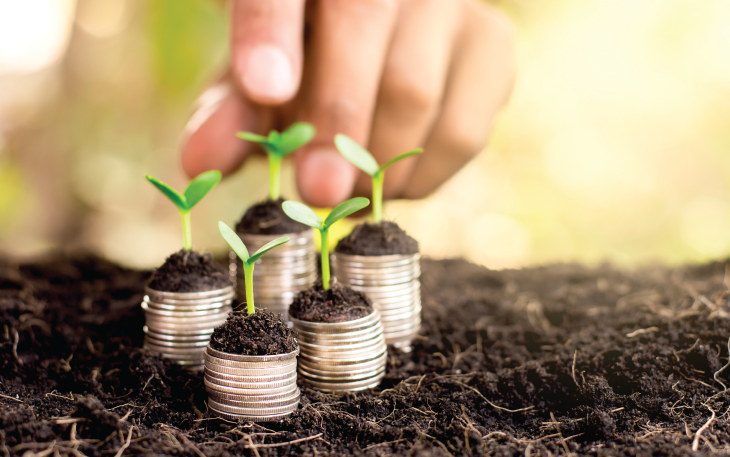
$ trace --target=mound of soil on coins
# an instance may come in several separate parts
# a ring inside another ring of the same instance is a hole
[[[220,289],[231,285],[230,278],[228,272],[208,254],[202,255],[196,252],[183,249],[168,257],[163,265],[154,272],[148,285],[151,289],[172,292],[199,292]]]
[[[290,218],[283,212],[282,205],[285,200],[281,199],[274,200],[268,199],[250,207],[236,226],[236,231],[241,233],[269,235],[295,233],[300,233],[310,228]]]
[[[232,354],[249,355],[272,355],[289,353],[297,349],[296,332],[291,329],[282,321],[281,317],[266,310],[257,310],[253,315],[237,312],[231,313],[224,324],[216,328],[211,338],[211,347],[216,350]]]
[[[190,373],[142,349],[144,317],[140,304],[149,273],[126,270],[96,258],[61,258],[23,265],[0,261],[0,453],[19,457],[26,453],[99,456],[145,454],[186,456],[275,455],[461,456],[472,455],[649,455],[680,456],[719,453],[730,440],[726,411],[730,408],[728,353],[730,330],[730,261],[695,266],[624,271],[605,266],[594,269],[573,265],[560,265],[521,270],[492,271],[460,260],[422,261],[423,327],[411,353],[389,352],[386,378],[378,389],[348,394],[322,394],[301,383],[301,408],[282,421],[256,424],[215,419],[208,411],[202,373]]]
[[[376,224],[364,223],[356,226],[350,234],[338,242],[335,251],[343,254],[372,256],[401,254],[399,255],[412,255],[419,252],[418,242],[411,237],[394,222],[386,221],[382,221]]]
[[[346,322],[367,316],[373,312],[372,302],[363,294],[354,290],[348,286],[336,284],[326,291],[320,281],[315,286],[299,293],[295,298],[289,309],[289,314],[296,319],[312,322],[322,322],[327,323]]]

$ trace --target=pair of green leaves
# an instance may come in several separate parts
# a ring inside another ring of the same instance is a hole
[[[222,175],[220,171],[214,170],[202,173],[191,181],[182,194],[175,190],[167,184],[149,175],[144,176],[157,188],[182,212],[188,212],[207,195],[208,192],[220,182]]]
[[[292,219],[306,225],[322,231],[326,231],[336,222],[368,206],[370,202],[367,198],[361,197],[356,197],[340,204],[331,211],[324,221],[311,209],[302,203],[295,201],[285,201],[282,206],[284,212]]]
[[[361,170],[374,178],[382,176],[385,170],[397,162],[405,158],[422,153],[423,149],[415,149],[401,154],[393,158],[380,167],[372,154],[346,135],[342,134],[337,134],[334,141],[336,146],[342,155],[349,161]]]
[[[289,241],[290,237],[280,237],[266,244],[256,251],[254,254],[250,255],[247,248],[237,233],[222,221],[219,221],[219,230],[221,234],[230,247],[247,266],[251,266],[266,253],[270,250]]]
[[[240,132],[236,135],[242,139],[261,144],[267,153],[276,157],[282,158],[310,141],[315,136],[315,128],[310,124],[302,122],[291,125],[286,131],[280,132],[272,130],[268,136],[264,136],[247,132]]]

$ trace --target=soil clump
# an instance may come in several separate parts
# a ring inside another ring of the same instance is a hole
[[[50,259],[36,264],[0,264],[0,453],[17,457],[27,453],[98,456],[131,455],[223,456],[332,455],[358,456],[577,455],[621,456],[626,455],[698,456],[724,452],[730,439],[727,418],[730,407],[728,349],[730,330],[730,261],[674,268],[645,268],[631,271],[563,265],[517,270],[492,271],[460,260],[422,261],[423,325],[411,353],[389,352],[386,378],[379,388],[359,393],[323,394],[300,382],[301,408],[282,421],[257,424],[216,419],[207,411],[203,373],[190,373],[142,349],[144,317],[140,304],[149,273],[127,270],[91,257]]]
[[[148,287],[154,290],[172,292],[200,292],[220,289],[231,285],[229,275],[220,264],[216,262],[210,254],[202,255],[196,252],[182,249],[166,259],[165,263],[153,272]]]
[[[270,235],[294,233],[301,233],[310,228],[290,218],[283,212],[282,205],[284,201],[282,198],[276,200],[268,199],[250,207],[236,226],[236,231],[241,233],[252,234]]]
[[[300,292],[295,298],[289,309],[289,314],[296,319],[311,322],[333,323],[350,321],[367,316],[373,311],[372,302],[363,294],[354,290],[348,286],[336,284],[326,291],[320,281],[311,288]]]
[[[242,355],[272,355],[289,353],[297,349],[296,332],[288,327],[282,320],[280,316],[265,310],[258,310],[250,316],[240,312],[231,313],[224,324],[215,329],[210,344],[213,349],[223,352]]]
[[[350,234],[339,241],[334,251],[342,254],[372,256],[389,255],[412,255],[419,252],[418,242],[410,236],[395,223],[390,221],[382,221],[377,224],[365,223],[356,226]]]

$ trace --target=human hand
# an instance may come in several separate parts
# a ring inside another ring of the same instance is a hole
[[[190,177],[215,168],[228,175],[237,169],[258,146],[236,138],[238,130],[266,133],[272,128],[281,129],[296,121],[308,121],[318,129],[314,140],[295,154],[298,190],[303,200],[314,206],[332,207],[355,194],[369,194],[370,178],[357,170],[336,151],[333,142],[334,135],[342,132],[368,148],[380,164],[414,147],[425,147],[424,155],[398,163],[390,169],[384,185],[384,197],[420,198],[429,194],[484,148],[495,116],[508,99],[514,79],[515,68],[512,29],[507,21],[492,7],[478,0],[311,0],[305,12],[305,0],[233,0],[231,69],[223,80],[200,96],[199,107],[188,124],[182,155],[183,168]]]

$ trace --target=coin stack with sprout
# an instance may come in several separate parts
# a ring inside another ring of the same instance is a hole
[[[205,368],[204,381],[208,396],[208,406],[214,414],[225,419],[236,420],[240,419],[262,421],[277,420],[295,411],[299,405],[300,392],[297,386],[297,357],[299,349],[286,354],[270,355],[239,355],[218,351],[208,346],[205,353]]]
[[[146,318],[144,347],[181,365],[194,369],[202,369],[204,364],[204,353],[215,327],[222,325],[231,311],[231,302],[235,294],[232,285],[218,290],[199,292],[165,292],[147,288],[142,305]]]
[[[254,252],[266,244],[282,236],[288,236],[290,241],[267,254],[256,262],[253,274],[254,291],[257,307],[264,308],[273,313],[281,314],[283,320],[287,319],[289,307],[297,293],[311,287],[317,279],[317,265],[312,230],[305,230],[304,232],[281,235],[269,235],[249,234],[238,232],[238,234],[250,252]],[[231,250],[230,257],[230,269],[232,278],[236,282],[239,297],[245,296],[245,279],[240,259]]]

